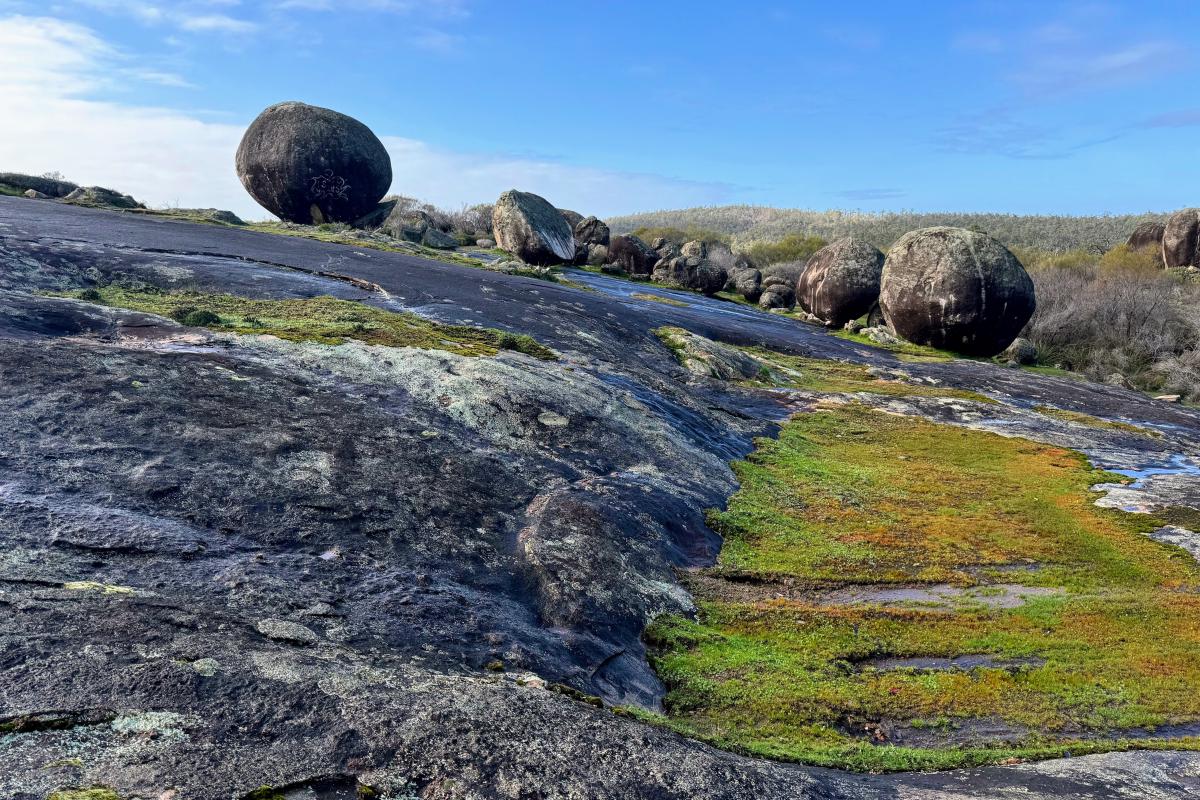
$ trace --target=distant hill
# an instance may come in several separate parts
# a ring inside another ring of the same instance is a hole
[[[614,233],[627,233],[641,227],[703,228],[731,236],[735,245],[745,247],[757,241],[775,241],[789,234],[817,235],[828,240],[852,234],[884,249],[909,230],[937,225],[974,228],[988,233],[1011,247],[1058,251],[1077,249],[1103,252],[1124,241],[1140,222],[1165,220],[1167,213],[1109,216],[1046,216],[980,213],[873,213],[842,211],[813,211],[740,205],[657,211],[616,217],[607,220]]]

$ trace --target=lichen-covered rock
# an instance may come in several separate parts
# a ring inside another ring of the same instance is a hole
[[[493,207],[493,234],[499,247],[527,263],[542,266],[550,266],[572,262],[575,256],[575,246],[572,230],[563,214],[543,198],[535,194],[510,189],[502,194]]]
[[[798,305],[830,326],[840,326],[867,313],[878,299],[884,260],[883,253],[867,242],[846,236],[826,246],[812,256],[797,282],[796,299]]]
[[[1017,258],[999,242],[984,233],[954,227],[932,227],[906,233],[893,246],[886,257],[881,283],[880,306],[890,329],[907,341],[982,357],[996,355],[1011,343],[1031,317],[1035,307],[1035,290],[1031,279]]]
[[[659,257],[646,243],[636,236],[630,234],[615,236],[611,238],[608,250],[609,263],[617,266],[630,275],[636,277],[649,277]]]
[[[609,250],[608,246],[600,244],[588,244],[586,250],[586,263],[590,266],[601,266],[609,263]]]
[[[49,196],[35,189],[28,189],[23,194],[24,197],[31,199],[49,199]]]
[[[599,245],[608,246],[611,240],[611,233],[608,225],[596,217],[590,216],[580,221],[574,228],[573,234],[577,247],[595,244]]]
[[[1200,208],[1191,208],[1177,212],[1170,217],[1165,225],[1162,240],[1163,262],[1166,268],[1193,267],[1200,268]]]
[[[351,223],[371,211],[388,190],[392,181],[392,168],[389,155],[380,140],[361,122],[338,112],[297,102],[284,102],[267,108],[249,126],[237,150],[236,169],[243,186],[260,205],[284,220],[300,224]]]
[[[757,377],[766,365],[741,350],[698,335],[681,328],[672,327],[659,330],[659,335],[668,345],[682,365],[694,374],[726,381],[744,380]]]
[[[650,280],[660,284],[699,291],[707,295],[715,294],[724,288],[727,278],[726,270],[714,262],[699,255],[680,255],[675,257],[659,259],[655,264]]]
[[[1127,240],[1127,247],[1135,250],[1152,248],[1157,250],[1161,247],[1165,226],[1162,222],[1151,221],[1142,223],[1137,227]]]

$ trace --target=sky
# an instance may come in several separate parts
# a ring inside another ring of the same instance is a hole
[[[362,120],[380,136],[393,158],[394,191],[451,208],[491,200],[508,187],[537,192],[559,206],[602,216],[670,208],[737,203],[793,208],[1082,214],[1133,213],[1200,205],[1200,61],[1194,41],[1200,26],[1200,2],[1158,2],[810,2],[382,0],[0,0],[0,171],[59,172],[75,182],[112,186],[156,206],[225,207],[251,219],[269,217],[244,193],[233,170],[234,151],[247,124],[269,104],[291,99],[328,107]]]

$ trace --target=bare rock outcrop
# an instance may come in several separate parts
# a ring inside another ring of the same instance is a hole
[[[503,192],[493,207],[493,234],[498,246],[526,263],[542,266],[550,266],[573,262],[575,255],[575,244],[572,230],[563,214],[546,200],[536,194],[514,190]]]

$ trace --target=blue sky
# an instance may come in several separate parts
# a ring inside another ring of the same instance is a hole
[[[1200,5],[1194,2],[1058,3],[991,2],[795,3],[614,2],[600,3],[379,0],[57,0],[0,0],[0,102],[18,111],[0,133],[0,169],[60,170],[79,181],[110,183],[158,203],[221,205],[261,217],[232,178],[232,151],[242,128],[267,104],[292,98],[341,110],[366,122],[386,141],[397,168],[395,190],[450,206],[488,200],[510,185],[546,194],[556,204],[602,214],[732,202],[808,208],[954,210],[1092,214],[1170,209],[1200,203],[1200,65],[1194,52]]]

